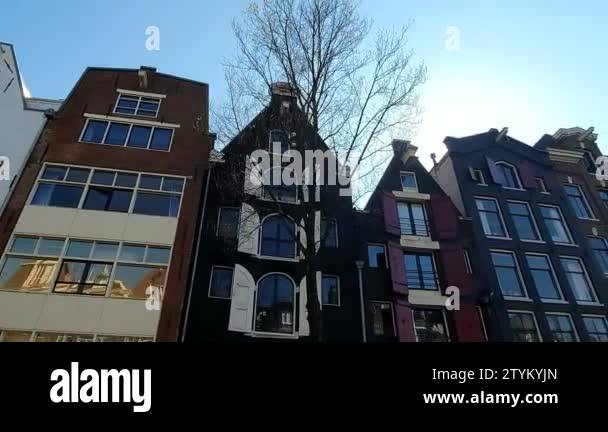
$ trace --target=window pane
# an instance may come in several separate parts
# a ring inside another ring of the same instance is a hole
[[[414,174],[412,173],[403,173],[405,174],[401,174],[402,188],[405,189],[417,189],[416,179]]]
[[[572,241],[567,231],[560,213],[557,208],[549,207],[540,207],[547,228],[550,234],[551,238],[554,242],[565,243],[571,243]]]
[[[86,183],[88,179],[91,170],[89,169],[74,168],[70,168],[65,181],[69,181],[81,183]]]
[[[413,310],[415,331],[418,337],[418,342],[447,342],[448,338],[442,310]]]
[[[137,114],[143,116],[147,116],[156,117],[159,104],[158,100],[146,98],[142,98],[139,106]]]
[[[117,106],[115,111],[119,113],[128,114],[135,114],[136,109],[139,101],[139,98],[120,96]]]
[[[520,297],[524,297],[524,290],[516,266],[515,259],[511,254],[503,253],[492,253],[492,257],[496,273],[501,291],[504,296]]]
[[[113,171],[95,170],[91,182],[93,183],[103,185],[112,185],[114,181],[116,173]]]
[[[127,146],[131,147],[140,148],[148,148],[148,142],[150,137],[151,129],[150,127],[138,126],[133,125]]]
[[[89,258],[93,244],[93,242],[85,241],[70,240],[69,244],[67,249],[66,256],[72,257]]]
[[[142,262],[144,261],[145,249],[147,249],[143,246],[129,245],[123,245],[121,251],[120,255],[120,259],[125,261]]]
[[[527,205],[522,203],[517,203],[509,202],[508,204],[510,212],[518,234],[521,239],[530,240],[538,240],[539,238],[538,234],[532,220],[532,216]]]
[[[380,267],[385,268],[386,264],[385,251],[383,246],[377,245],[368,245],[368,261],[369,267],[374,268]]]
[[[71,186],[56,184],[40,184],[36,193],[32,201],[32,205],[42,205],[69,208],[77,208],[79,204],[83,189],[81,186]]]
[[[321,239],[323,243],[323,247],[332,248],[337,248],[337,228],[336,221],[332,219],[321,219]]]
[[[531,314],[523,313],[509,312],[509,318],[515,341],[520,342],[539,342],[540,340],[535,322]]]
[[[557,284],[549,262],[546,256],[527,255],[526,258],[537,290],[541,298],[554,299],[561,299]]]
[[[221,208],[220,213],[219,224],[217,232],[219,237],[226,239],[233,239],[237,238],[240,213],[239,209],[233,208]]]
[[[96,259],[110,260],[114,260],[117,254],[118,248],[118,243],[110,243],[96,242],[94,248],[93,255],[92,257]]]
[[[55,285],[54,292],[64,293],[94,295],[101,296],[105,295],[112,269],[112,264],[75,261],[69,261],[65,260],[62,265]]]
[[[162,181],[163,178],[159,176],[143,175],[142,175],[140,179],[139,187],[141,188],[155,190],[160,190]]]
[[[339,288],[338,281],[337,277],[329,276],[322,276],[322,299],[323,305],[339,305]]]
[[[280,216],[272,216],[265,219],[262,226],[262,237],[261,254],[267,256],[273,256],[285,258],[294,258],[296,245],[295,240],[295,228],[294,224],[284,217]]]
[[[592,217],[591,213],[586,204],[583,196],[582,192],[578,186],[570,185],[564,185],[564,188],[569,201],[574,210],[577,217],[580,218],[590,218]]]
[[[116,269],[114,281],[112,287],[111,296],[119,298],[144,299],[147,298],[146,292],[146,288],[151,287],[156,287],[160,289],[164,288],[166,268],[162,267],[140,266],[119,264]]]
[[[104,142],[107,144],[123,146],[126,142],[130,126],[131,125],[119,123],[111,123],[110,125]]]
[[[173,217],[177,217],[178,211],[179,211],[180,197],[175,195],[164,195],[138,192],[133,213],[147,215]]]
[[[14,253],[25,254],[34,254],[35,252],[36,246],[38,242],[38,238],[24,237],[15,237],[10,251]]]
[[[162,190],[169,192],[179,192],[181,193],[183,189],[184,181],[183,179],[165,177],[162,186]]]
[[[392,311],[391,303],[384,303],[372,302],[371,305],[372,327],[374,336],[384,336],[383,340],[390,340],[395,336],[394,331],[394,321]]]
[[[130,190],[122,190],[106,188],[90,187],[89,191],[85,200],[83,207],[85,209],[91,210],[108,211],[121,212],[125,213],[129,211],[131,201],[133,192]]]
[[[608,342],[608,326],[604,317],[583,317],[584,324],[589,335],[590,340],[594,342]]]
[[[1,342],[29,342],[32,332],[24,331],[3,330],[5,331],[0,332],[3,336]]]
[[[8,256],[4,262],[0,275],[0,289],[7,290],[34,292],[47,292],[50,288],[52,280],[57,264],[57,260],[53,259],[37,259],[16,257]]]
[[[39,255],[56,256],[60,255],[64,245],[65,240],[51,239],[44,238],[40,240],[38,252]]]
[[[82,141],[87,142],[101,143],[107,127],[108,123],[104,121],[90,120],[88,123],[85,131],[82,138]]]
[[[159,150],[169,150],[172,134],[173,131],[171,129],[155,128],[150,145],[150,149]]]
[[[170,248],[156,247],[148,247],[146,258],[146,262],[151,263],[159,263],[166,264],[169,262],[170,252]]]
[[[554,342],[577,342],[577,337],[571,321],[570,317],[565,315],[555,315],[547,314],[546,316],[552,335]]]
[[[227,298],[231,298],[231,289],[233,273],[233,269],[221,268],[214,268],[213,270],[210,289],[209,295],[212,297]]]
[[[63,167],[51,166],[47,166],[44,171],[42,177],[43,179],[54,180],[63,180],[65,177],[67,170],[67,168]]]
[[[567,277],[569,285],[573,292],[576,300],[593,302],[594,298],[592,293],[592,289],[586,277],[585,272],[580,262],[575,259],[562,258],[561,262]]]
[[[116,181],[115,184],[116,186],[127,187],[135,187],[137,180],[137,174],[117,173]]]
[[[273,275],[263,278],[258,285],[258,292],[256,305],[255,324],[256,331],[293,334],[294,326],[294,293],[295,289],[291,280],[284,276],[280,275]]]
[[[55,342],[62,342],[63,340],[64,335],[60,333],[56,333],[44,332],[42,333],[38,332],[35,338],[35,342],[43,342],[41,343],[48,342],[46,343]]]

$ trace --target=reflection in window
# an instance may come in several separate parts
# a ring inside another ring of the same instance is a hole
[[[558,207],[548,206],[539,206],[541,211],[542,216],[548,231],[553,242],[572,244],[572,239],[563,218],[561,212]]]
[[[238,229],[240,213],[240,209],[236,208],[223,207],[219,209],[219,220],[217,230],[217,235],[225,240],[232,239],[236,239],[238,234]]]
[[[40,183],[32,200],[31,204],[45,206],[71,208],[78,208],[83,190],[83,186],[71,186],[58,184]]]
[[[0,342],[29,342],[32,332],[28,331],[3,330],[5,331],[0,331]]]
[[[293,282],[287,276],[276,274],[272,274],[265,277],[258,283],[255,319],[255,327],[256,331],[273,333],[291,334],[295,331],[293,324],[295,311],[294,307],[295,289]]]
[[[497,201],[493,199],[477,198],[476,200],[476,206],[478,210],[484,233],[488,236],[502,237],[503,238],[507,237],[507,232],[501,216]]]
[[[596,300],[594,292],[586,271],[580,259],[573,257],[560,257],[561,263],[567,278],[568,282],[576,300],[579,301],[593,302]]]
[[[513,253],[509,252],[492,252],[491,255],[496,274],[502,294],[507,297],[526,297],[525,290],[520,275],[516,259]]]
[[[554,314],[546,314],[546,315],[553,342],[578,342],[578,337],[570,315]]]
[[[30,292],[48,292],[51,287],[53,277],[58,263],[58,259],[47,259],[7,256],[0,272],[0,289],[4,290]]]
[[[384,245],[374,244],[368,244],[368,264],[370,268],[387,268],[386,260],[386,256],[385,249]]]
[[[516,169],[512,166],[503,162],[496,163],[497,182],[503,186],[509,188],[522,189],[521,184],[518,177]]]
[[[398,205],[398,213],[400,221],[401,233],[403,235],[429,236],[429,228],[425,210],[422,204],[418,203],[406,203],[400,202]]]
[[[322,304],[327,305],[340,306],[339,285],[339,278],[336,276],[322,275]]]
[[[330,219],[322,218],[320,227],[321,229],[320,233],[321,237],[322,246],[325,248],[338,248],[338,242],[337,221],[334,219]]]
[[[127,213],[129,210],[133,192],[129,190],[116,189],[110,188],[90,187],[82,209],[120,212]]]
[[[558,287],[557,279],[554,273],[549,257],[546,255],[526,254],[526,258],[538,293],[540,298],[549,299],[562,299],[562,297]]]
[[[404,263],[406,271],[408,288],[413,289],[438,290],[438,277],[436,272],[432,255],[410,254],[404,254]]]
[[[217,267],[213,267],[212,272],[209,293],[209,297],[222,298],[227,299],[231,298],[231,292],[233,273],[233,268]]]
[[[539,342],[540,340],[536,322],[532,313],[522,312],[508,312],[508,315],[512,332],[513,333],[514,341],[519,342]]]
[[[444,314],[442,310],[436,309],[413,309],[414,321],[414,326],[418,342],[448,342],[449,340],[446,327]]]
[[[418,191],[418,188],[415,174],[413,173],[401,173],[401,182],[403,191],[407,190],[411,190]]]
[[[141,266],[118,264],[116,268],[113,285],[112,283],[111,297],[137,299],[143,299],[147,298],[146,291],[147,287],[156,287],[162,290],[164,287],[166,276],[166,268],[162,267],[146,266]]]
[[[584,316],[583,321],[588,334],[591,341],[596,342],[608,342],[608,324],[605,317],[597,316]]]
[[[575,212],[577,218],[585,219],[589,219],[594,218],[594,216],[581,189],[579,185],[571,185],[564,185],[565,190],[567,198]]]
[[[112,264],[91,262],[65,260],[62,265],[55,285],[54,292],[62,293],[75,294],[97,295],[101,296],[105,295],[111,274],[112,268]]]
[[[156,216],[177,217],[180,203],[180,195],[158,194],[138,192],[133,211],[134,214],[138,214]]]
[[[294,258],[296,253],[295,230],[295,224],[285,217],[280,215],[274,215],[266,218],[262,225],[261,255],[266,256],[286,258]]]
[[[539,234],[529,206],[527,203],[517,202],[508,202],[508,207],[514,224],[520,239],[525,240],[540,240],[540,236]]]

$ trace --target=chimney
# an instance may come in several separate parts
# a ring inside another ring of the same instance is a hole
[[[270,93],[273,97],[275,95],[280,96],[293,97],[294,99],[297,95],[297,89],[287,82],[276,82],[271,85]]]
[[[410,141],[406,140],[398,139],[394,139],[391,143],[395,156],[400,157],[404,164],[410,157],[414,156],[418,148],[410,143]]]
[[[431,153],[430,155],[430,159],[431,158],[433,163],[433,167],[436,167],[437,165],[436,157],[436,153]]]
[[[152,75],[156,72],[156,68],[151,67],[141,66],[139,70],[138,69],[139,84],[140,88],[145,89],[150,85]]]

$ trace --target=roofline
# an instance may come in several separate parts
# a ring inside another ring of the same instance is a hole
[[[100,71],[130,72],[138,72],[141,68],[118,68],[112,67],[94,66],[90,66],[85,69],[84,73],[95,70]],[[204,86],[209,87],[209,84],[204,82],[182,77],[175,75],[155,71],[154,73],[157,75],[162,76],[169,78],[192,83]]]

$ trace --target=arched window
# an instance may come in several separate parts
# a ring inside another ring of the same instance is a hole
[[[518,176],[517,171],[513,166],[505,162],[497,162],[496,165],[497,180],[503,187],[519,189],[522,189],[521,183]]]
[[[255,316],[255,331],[261,332],[291,334],[294,332],[295,313],[295,286],[293,281],[288,277],[282,274],[269,274],[261,279],[258,283]]]
[[[295,258],[296,254],[296,245],[295,224],[285,216],[276,215],[266,217],[262,223],[262,238],[260,255],[267,256],[285,258]]]

